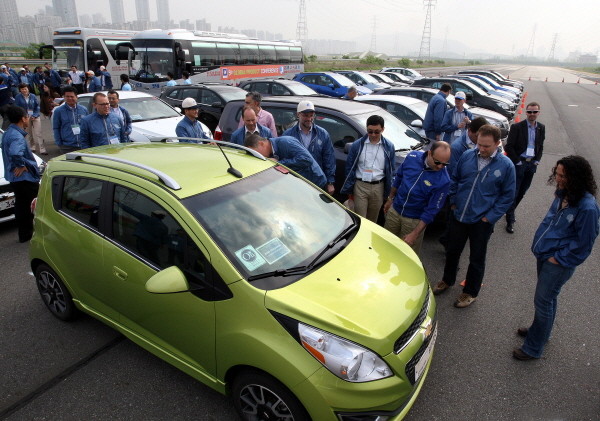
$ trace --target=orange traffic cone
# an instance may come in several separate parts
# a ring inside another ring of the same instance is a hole
[[[545,81],[546,82],[548,82],[548,78],[546,76]]]
[[[595,85],[598,85],[598,81],[597,82],[596,80]]]
[[[564,78],[563,76],[562,83],[564,83]]]
[[[515,123],[517,123],[521,121],[520,119],[520,115],[518,114],[517,114],[514,120]]]
[[[528,80],[531,81],[531,77],[530,75]]]
[[[580,78],[578,78],[577,84],[581,83],[580,82]]]

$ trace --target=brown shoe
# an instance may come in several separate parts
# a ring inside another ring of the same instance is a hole
[[[434,295],[438,295],[444,292],[450,288],[450,285],[446,284],[444,281],[440,281],[433,289],[433,293]]]
[[[465,293],[461,293],[458,297],[454,304],[455,308],[464,308],[470,306],[476,299],[477,298]]]
[[[536,359],[536,358],[527,354],[519,348],[514,348],[513,351],[513,358],[514,358],[521,361],[527,361],[531,360]]]
[[[517,329],[517,335],[522,337],[526,337],[528,333],[528,328],[522,327]]]

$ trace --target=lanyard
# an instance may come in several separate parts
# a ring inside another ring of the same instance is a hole
[[[108,128],[106,121],[108,118],[108,116],[105,116],[107,117],[103,119],[104,124],[107,138],[107,142],[110,143],[110,138],[114,136],[115,136],[114,128],[113,128],[111,124],[111,126],[112,136],[109,135]]]
[[[364,149],[364,154],[363,165],[367,168],[373,169],[374,168],[374,164],[376,160],[379,150],[380,145],[381,147],[381,139],[379,143],[378,143],[374,158],[372,163],[371,167],[366,167],[367,162],[366,161],[367,155],[366,157],[367,147],[371,144],[370,140],[367,144]]]

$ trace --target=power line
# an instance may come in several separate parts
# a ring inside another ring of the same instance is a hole
[[[435,6],[436,0],[424,0],[424,5],[426,6],[427,10],[425,22],[422,37],[418,58],[420,59],[424,58],[431,59],[430,43],[431,45],[431,13],[434,6]]]
[[[555,49],[558,37],[558,33],[555,33],[553,39],[551,49],[548,57],[548,61],[553,61],[555,60],[554,56],[555,52]]]
[[[299,5],[299,9],[297,27],[297,31],[296,33],[297,39],[301,41],[304,47],[306,47],[308,36],[307,24],[306,13],[306,7],[305,0],[300,0]]]
[[[533,28],[533,30],[529,45],[527,50],[526,57],[533,57],[534,53],[534,46],[535,36],[537,25],[536,23]]]

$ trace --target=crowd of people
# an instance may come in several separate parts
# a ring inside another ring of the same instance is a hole
[[[527,120],[511,125],[507,143],[502,154],[500,130],[481,117],[475,118],[463,107],[467,96],[462,92],[456,92],[456,106],[446,110],[446,96],[451,93],[451,86],[444,84],[429,105],[423,126],[431,143],[427,150],[410,152],[398,167],[393,143],[384,136],[386,122],[380,115],[371,115],[366,122],[366,134],[350,146],[345,165],[345,176],[339,193],[347,196],[357,214],[377,223],[381,209],[385,215],[384,227],[404,241],[419,255],[425,230],[441,210],[446,209],[446,230],[440,239],[446,251],[443,278],[433,286],[433,294],[447,293],[457,282],[459,260],[469,240],[469,263],[462,291],[453,305],[464,309],[477,300],[485,274],[487,247],[496,223],[505,215],[507,233],[515,232],[516,210],[528,189],[542,157],[546,128],[537,120],[541,111],[540,103],[530,102],[526,107]],[[27,207],[36,194],[40,177],[32,150],[45,153],[39,121],[43,100],[31,92],[48,92],[48,96],[63,95],[64,104],[54,109],[53,127],[54,141],[63,153],[96,146],[128,142],[131,131],[131,119],[127,110],[119,105],[119,91],[113,90],[110,74],[100,67],[98,75],[90,74],[88,78],[73,65],[69,74],[69,84],[56,86],[51,66],[47,66],[47,77],[21,75],[13,103],[4,107],[3,114],[10,123],[2,140],[5,173],[15,192],[19,242],[28,241],[32,234],[32,216]],[[524,346],[513,350],[514,359],[525,360],[540,358],[551,331],[557,308],[557,296],[574,271],[589,255],[599,231],[600,208],[595,198],[597,188],[591,167],[585,157],[569,156],[557,161],[548,180],[557,187],[549,210],[535,234],[532,249],[537,262],[538,278],[534,301],[534,318],[531,326],[518,328],[517,333],[525,338]],[[232,135],[231,142],[246,146],[290,168],[330,194],[335,194],[336,161],[329,132],[315,124],[316,110],[311,100],[301,100],[297,106],[298,123],[278,136],[273,116],[261,107],[261,95],[256,92],[248,92],[238,128]],[[182,101],[183,117],[175,129],[180,141],[194,143],[211,141],[198,121],[198,105],[192,97]],[[96,92],[93,97],[93,113],[77,103],[77,95],[91,89],[108,89],[108,94]],[[0,93],[13,87],[4,75]],[[6,76],[11,70],[5,65],[1,68]]]

